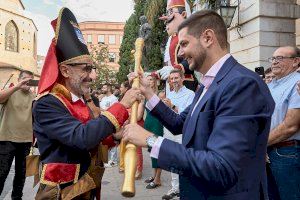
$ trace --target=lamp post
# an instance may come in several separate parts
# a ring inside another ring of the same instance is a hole
[[[218,2],[218,6],[216,6],[216,9],[218,13],[223,19],[225,23],[227,28],[231,27],[230,26],[236,10],[237,6],[231,6],[229,0],[222,0]],[[216,2],[217,4],[217,1]]]

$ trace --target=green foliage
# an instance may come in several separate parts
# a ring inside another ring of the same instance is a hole
[[[117,78],[119,82],[119,83],[123,82],[127,79],[127,75],[130,71],[130,69],[133,69],[134,63],[133,58],[132,60],[131,52],[134,48],[134,43],[136,39],[137,35],[137,30],[136,17],[133,13],[127,21],[124,28],[124,34],[122,43],[120,48],[120,52],[119,56],[120,56],[119,64],[120,66],[119,71],[117,74]]]
[[[124,28],[124,32],[123,41],[120,48],[120,61],[119,59],[120,68],[118,73],[117,78],[120,83],[127,80],[127,74],[134,69],[134,59],[131,51],[134,50],[134,44],[139,32],[140,24],[139,17],[145,14],[147,18],[152,27],[152,31],[149,40],[146,44],[148,48],[145,55],[148,61],[146,66],[143,66],[145,70],[153,70],[160,69],[163,63],[161,50],[161,46],[167,38],[165,31],[165,27],[162,21],[158,19],[165,11],[166,5],[166,0],[134,0],[135,3],[134,12],[127,21]]]
[[[165,13],[166,9],[166,1],[164,0],[148,0],[145,6],[145,14],[148,20],[152,27],[152,30],[151,35],[148,42],[146,43],[151,47],[148,47],[146,53],[145,57],[146,56],[148,60],[148,66],[144,66],[145,70],[148,71],[158,70],[158,69],[162,68],[163,64],[163,59],[162,50],[160,50],[164,48],[165,41],[167,37],[167,34],[165,30],[165,26],[164,23],[158,18],[161,16]]]
[[[108,59],[109,55],[108,53],[108,49],[107,45],[103,44],[95,44],[90,46],[90,53],[91,55],[96,68],[97,77],[95,81],[92,86],[93,89],[99,88],[102,84],[107,83],[113,84],[116,83],[116,73],[113,71],[109,70],[108,65]]]

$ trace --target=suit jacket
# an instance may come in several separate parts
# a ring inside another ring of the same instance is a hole
[[[266,149],[268,136],[270,129],[271,116],[274,108],[274,102],[266,85],[258,75],[242,66],[231,56],[223,65],[209,88],[196,107],[192,116],[190,115],[203,90],[203,86],[197,92],[192,104],[183,112],[179,115],[175,113],[160,101],[156,107],[151,111],[173,134],[179,134],[183,133],[183,143],[181,144],[165,139],[161,145],[158,160],[159,168],[180,174],[180,191],[181,199],[193,200],[210,199],[210,200],[221,199],[253,200],[260,199],[262,194],[267,199],[265,164]]]

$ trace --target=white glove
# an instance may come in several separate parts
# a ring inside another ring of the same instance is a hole
[[[170,73],[174,68],[173,66],[164,66],[162,69],[158,70],[159,73],[162,80],[165,80],[169,77]]]

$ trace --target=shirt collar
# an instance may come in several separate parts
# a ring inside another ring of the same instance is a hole
[[[201,78],[200,83],[205,86],[206,89],[208,89],[211,84],[219,71],[223,65],[226,61],[231,55],[228,53],[217,61],[208,71],[205,75]]]
[[[80,98],[74,94],[70,92],[71,94],[72,102],[74,103],[78,101],[79,100],[80,100],[84,103],[85,103],[82,97]]]
[[[174,89],[173,91],[174,93],[179,93],[183,91],[186,87],[183,85],[178,91],[179,92],[176,92]]]
[[[285,81],[290,79],[290,77],[295,76],[293,75],[299,72],[294,71],[296,72],[293,72],[284,77],[283,77],[279,79],[274,78],[272,81],[273,83],[277,84],[285,82]]]

